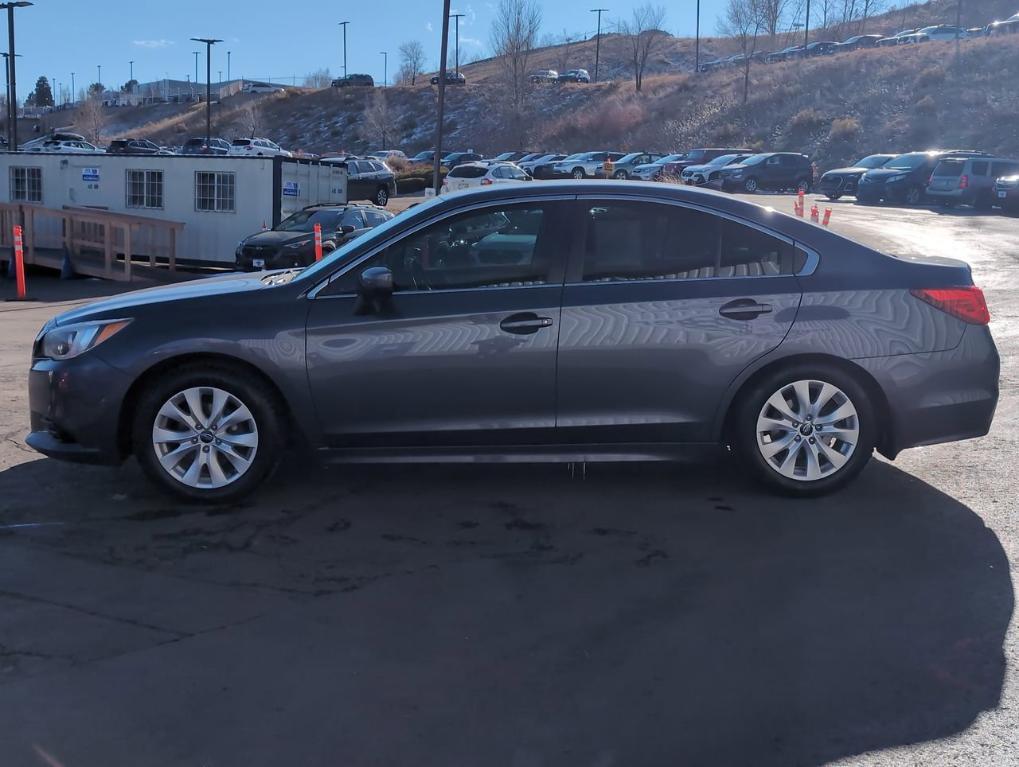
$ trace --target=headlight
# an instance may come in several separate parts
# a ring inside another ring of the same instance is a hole
[[[44,334],[39,345],[41,356],[56,360],[72,359],[104,342],[125,328],[133,320],[123,319],[76,323],[51,329]]]
[[[286,245],[285,248],[295,250],[303,248],[309,246],[311,243],[311,239],[305,239]]]

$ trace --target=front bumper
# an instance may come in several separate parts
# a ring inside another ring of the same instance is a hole
[[[870,373],[882,389],[888,401],[891,426],[880,448],[882,453],[890,458],[907,448],[979,437],[988,434],[998,401],[1000,364],[997,351],[988,327],[968,325],[957,348],[947,351],[863,359],[854,361]]]
[[[108,364],[92,352],[87,352],[79,357],[64,361],[40,359],[34,361],[29,374],[29,399],[31,432],[26,439],[28,446],[50,457],[77,462],[113,465],[119,464],[123,459],[119,438],[119,423],[121,408],[132,381],[126,374]]]
[[[872,183],[859,183],[855,196],[858,201],[869,202],[885,201],[890,202],[904,202],[911,184],[902,182],[884,183]]]
[[[819,182],[818,191],[823,194],[828,195],[854,195],[856,194],[859,181],[859,177],[837,175],[839,176],[823,176]]]

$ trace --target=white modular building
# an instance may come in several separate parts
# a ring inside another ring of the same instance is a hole
[[[40,153],[0,152],[0,202],[59,210],[85,208],[183,224],[176,243],[177,263],[202,265],[233,264],[236,245],[244,237],[275,224],[288,215],[312,204],[347,202],[347,166],[294,158],[262,157]],[[44,237],[60,239],[60,232],[37,232],[40,242]],[[144,254],[144,242],[138,242],[136,252]],[[59,225],[56,219],[38,225]]]

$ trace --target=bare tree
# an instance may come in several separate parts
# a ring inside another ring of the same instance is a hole
[[[649,58],[660,46],[667,34],[662,30],[665,14],[664,6],[655,6],[649,2],[634,9],[631,19],[619,22],[619,32],[628,38],[636,91],[641,91],[645,72]]]
[[[253,103],[249,103],[244,110],[241,116],[241,123],[244,131],[248,134],[249,138],[255,138],[258,133],[262,132],[263,128],[262,111],[258,105]]]
[[[550,36],[547,41],[547,47],[554,47],[554,60],[557,71],[561,73],[569,70],[574,56],[576,44],[579,38],[571,34],[565,28],[560,36]]]
[[[423,45],[417,40],[403,42],[399,47],[400,65],[398,76],[398,82],[416,85],[416,78],[423,72],[426,56]]]
[[[105,115],[103,109],[101,92],[97,92],[83,100],[75,118],[75,124],[91,143],[99,143],[105,123]]]
[[[500,0],[491,32],[493,53],[501,67],[503,78],[509,88],[510,103],[515,130],[522,117],[525,98],[527,92],[529,71],[528,64],[539,33],[542,17],[540,8],[535,0]]]
[[[744,71],[743,104],[748,103],[750,71],[759,35],[766,30],[765,15],[761,7],[761,0],[728,0],[724,15],[719,24],[719,30],[721,34],[734,38],[740,47],[741,55],[741,65]]]
[[[763,28],[767,33],[771,39],[771,44],[775,46],[775,38],[778,33],[780,27],[783,19],[787,14],[790,6],[790,0],[760,0],[759,4],[762,17]]]
[[[371,96],[370,102],[363,113],[361,123],[361,134],[364,141],[369,144],[381,141],[380,149],[388,148],[388,132],[390,128],[391,118],[386,89],[376,89]]]
[[[318,89],[330,87],[332,81],[332,77],[328,68],[317,70],[306,75],[303,80],[303,86],[309,88],[314,88]]]

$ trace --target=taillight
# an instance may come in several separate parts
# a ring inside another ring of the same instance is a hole
[[[969,184],[968,175],[965,174],[960,177],[959,186],[960,189],[967,189]]]
[[[491,185],[493,184],[493,180],[488,178],[483,178],[481,182],[481,185]]]
[[[970,324],[985,325],[989,323],[990,319],[989,311],[982,290],[975,286],[964,287],[935,289],[915,289],[910,291],[912,295],[936,308]]]

